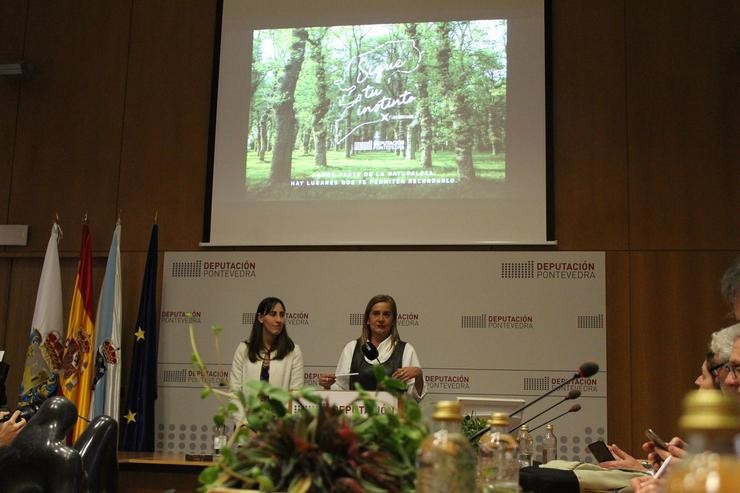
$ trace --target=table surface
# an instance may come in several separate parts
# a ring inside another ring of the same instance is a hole
[[[118,464],[139,464],[162,465],[205,467],[215,464],[214,460],[186,460],[184,453],[152,452],[134,452],[118,451]]]

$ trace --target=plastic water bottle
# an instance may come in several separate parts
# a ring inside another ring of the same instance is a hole
[[[455,401],[439,401],[436,406],[433,416],[436,431],[422,442],[416,457],[417,473],[416,493],[475,493],[475,453],[467,438],[462,432],[462,418],[460,404]]]
[[[493,413],[491,418],[488,422],[490,430],[480,438],[478,457],[478,479],[479,491],[483,493],[514,492],[520,492],[519,479],[519,463],[517,459],[517,443],[513,437],[507,433],[509,422],[508,416],[503,413]]]
[[[522,425],[518,431],[516,436],[517,448],[517,455],[519,463],[519,468],[532,466],[534,445],[533,439],[530,434],[527,425]]]
[[[554,433],[553,426],[552,424],[546,424],[546,431],[542,443],[542,463],[544,464],[557,459],[557,439]]]

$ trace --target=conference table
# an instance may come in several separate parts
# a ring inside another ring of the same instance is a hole
[[[119,492],[162,493],[171,490],[181,493],[196,493],[199,485],[198,476],[203,469],[213,464],[211,460],[186,460],[185,453],[146,452],[119,452],[118,458],[119,470]],[[520,483],[524,491],[536,493],[579,493],[579,487],[575,474],[571,471],[541,468],[535,466],[520,469]]]
[[[170,490],[174,490],[178,493],[196,493],[199,486],[198,476],[203,469],[213,464],[211,460],[186,460],[184,453],[151,452],[128,452],[120,451],[118,455],[119,475],[119,493],[126,493],[160,493]]]

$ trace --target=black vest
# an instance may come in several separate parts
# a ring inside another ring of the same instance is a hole
[[[360,375],[350,376],[350,389],[354,391],[354,384],[359,382],[364,390],[376,390],[377,384],[373,369],[374,364],[367,362],[362,353],[360,340],[357,339],[350,368],[350,372],[358,372]],[[402,367],[402,360],[406,342],[402,341],[398,341],[390,357],[382,365],[387,375],[391,375],[398,369]]]

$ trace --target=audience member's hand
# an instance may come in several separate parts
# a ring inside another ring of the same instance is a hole
[[[616,444],[608,445],[608,447],[616,459],[612,461],[608,461],[599,463],[599,466],[609,469],[626,469],[644,472],[646,470],[641,461],[637,460],[632,456],[618,447]]]
[[[331,373],[323,373],[319,375],[319,383],[323,388],[328,390],[331,386],[336,380],[335,374]]]
[[[665,490],[666,483],[664,479],[656,479],[650,476],[640,477],[632,478],[630,482],[631,487],[633,488],[635,493],[663,493]]]
[[[20,413],[17,409],[7,421],[0,423],[0,446],[5,446],[9,444],[26,424],[26,420],[22,418],[18,420]],[[9,413],[0,413],[0,417],[1,417]]]
[[[647,458],[653,465],[653,469],[657,470],[665,459],[670,456],[674,456],[674,460],[683,458],[686,454],[687,445],[680,437],[674,437],[668,442],[669,448],[668,452],[657,447],[652,441],[648,441],[642,444],[642,448],[647,454]]]

